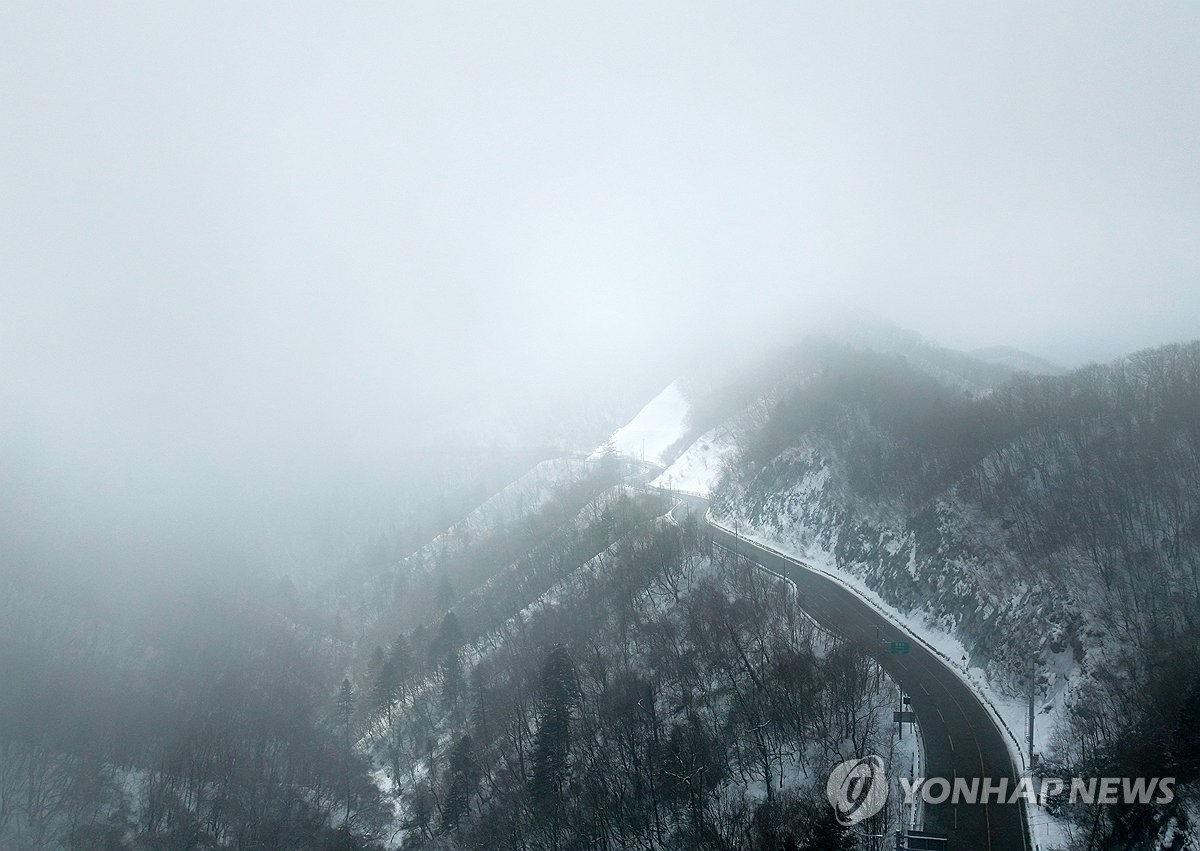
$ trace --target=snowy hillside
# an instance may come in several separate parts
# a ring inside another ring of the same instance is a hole
[[[506,527],[538,511],[564,487],[582,481],[595,472],[595,465],[587,461],[569,458],[556,458],[542,462],[489,498],[461,520],[455,523],[423,547],[414,558],[419,562],[436,553],[452,553],[482,533]]]
[[[1061,375],[1067,372],[1065,368],[1032,354],[1009,346],[996,346],[972,350],[969,354],[973,357],[985,362],[1000,365],[1018,371],[1027,372],[1037,375]]]
[[[964,661],[992,691],[1018,699],[1026,687],[1031,657],[1037,672],[1039,748],[1064,771],[1097,771],[1112,776],[1172,772],[1190,776],[1189,706],[1200,703],[1200,667],[1192,663],[1200,641],[1193,624],[1200,541],[1195,532],[1200,511],[1200,344],[1165,347],[1059,377],[1018,376],[979,395],[968,395],[922,363],[864,351],[831,352],[799,385],[778,394],[761,426],[742,435],[734,467],[714,491],[713,512],[786,549],[803,554],[869,589],[914,624],[961,645]],[[1090,709],[1099,703],[1123,723],[1118,737]],[[1145,831],[1167,829],[1162,812],[1145,814]],[[1141,755],[1151,746],[1167,752],[1151,764]],[[1174,818],[1186,819],[1187,801]]]
[[[652,400],[627,424],[614,432],[605,445],[596,450],[592,457],[599,457],[611,448],[620,454],[659,465],[666,462],[665,454],[686,432],[690,406],[681,389],[680,384],[677,380],[671,384]]]
[[[700,437],[677,458],[652,482],[653,486],[685,491],[705,496],[710,494],[726,466],[731,460],[737,448],[736,434],[731,428],[719,427],[710,430]]]

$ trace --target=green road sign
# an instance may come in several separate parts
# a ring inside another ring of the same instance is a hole
[[[901,655],[907,655],[910,651],[910,644],[905,641],[891,641],[889,644],[889,649],[892,654]]]

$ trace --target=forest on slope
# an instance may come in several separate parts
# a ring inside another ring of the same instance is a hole
[[[801,615],[788,586],[714,547],[695,518],[675,523],[669,499],[625,482],[641,472],[610,456],[592,462],[568,458],[543,461],[420,544],[428,518],[356,548],[332,574],[275,577],[255,571],[179,584],[173,596],[142,588],[156,606],[137,606],[135,588],[68,587],[61,577],[27,578],[3,599],[0,669],[9,687],[0,698],[0,845],[91,849],[275,848],[284,849],[466,848],[828,849],[855,845],[834,821],[820,791],[830,766],[866,750],[892,756],[894,687],[870,657],[815,630]],[[880,834],[903,815],[889,807],[870,826]]]
[[[838,826],[821,792],[830,767],[860,752],[894,753],[892,715],[897,693],[873,660],[856,648],[817,632],[796,608],[789,586],[713,546],[693,517],[679,526],[663,517],[664,500],[616,489],[587,506],[576,538],[606,544],[503,622],[490,618],[474,593],[458,600],[435,630],[420,630],[374,650],[361,682],[344,686],[363,695],[363,735],[380,762],[392,765],[403,846],[449,848],[835,849],[856,847],[856,837]],[[900,813],[889,808],[862,831],[879,834],[897,823]]]
[[[299,482],[295,474],[277,492],[265,487],[240,495],[237,481],[226,482],[221,506],[191,518],[193,528],[180,535],[116,505],[85,511],[47,481],[26,481],[17,465],[6,466],[5,493],[23,511],[5,514],[0,527],[4,556],[0,565],[0,848],[356,847],[369,845],[391,820],[391,804],[372,779],[370,762],[345,735],[347,729],[337,703],[338,685],[353,661],[366,616],[363,602],[381,565],[393,569],[395,552],[411,552],[533,462],[529,454],[495,452],[486,456],[446,451],[400,471],[344,472],[335,489],[329,480]]]
[[[714,509],[859,576],[897,609],[923,612],[960,638],[976,663],[1016,692],[1023,690],[1032,656],[1043,694],[1069,676],[1074,690],[1038,772],[1051,776],[1177,776],[1181,785],[1180,804],[1168,812],[1138,806],[1085,809],[1069,813],[1081,847],[1128,847],[1199,828],[1192,810],[1200,751],[1194,725],[1200,700],[1200,343],[1170,345],[1056,376],[1018,374],[974,390],[906,354],[827,343],[811,347],[742,420],[740,450],[714,497]]]

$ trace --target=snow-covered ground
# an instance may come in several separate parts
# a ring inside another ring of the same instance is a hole
[[[653,486],[708,496],[716,485],[726,463],[737,449],[737,436],[728,425],[711,429],[696,440],[678,457],[672,459],[665,453],[687,434],[690,405],[681,389],[679,381],[675,381],[647,404],[630,422],[613,433],[605,444],[595,450],[590,457],[598,458],[611,451],[655,464],[669,464],[653,482]]]
[[[594,464],[584,460],[572,458],[557,458],[543,461],[485,501],[465,517],[452,525],[419,550],[413,557],[418,562],[429,559],[438,551],[453,552],[475,537],[488,531],[503,528],[538,511],[550,501],[561,488],[583,480],[594,471]]]
[[[914,806],[905,808],[898,803],[904,800],[900,780],[901,776],[911,780],[918,776],[925,776],[924,747],[922,735],[918,723],[909,724],[909,736],[905,739],[902,725],[892,729],[891,720],[892,706],[881,707],[884,728],[892,730],[889,753],[879,755],[885,756],[891,785],[891,795],[898,804],[899,822],[895,827],[916,828],[922,824],[921,802],[919,798]],[[800,612],[806,618],[822,641],[832,643],[836,638],[807,613],[797,605]],[[795,581],[760,565],[761,569],[790,587],[795,602],[799,593]],[[803,781],[795,775],[787,785],[797,787],[808,785],[810,779],[806,774]],[[899,688],[886,673],[884,675],[895,689]],[[668,513],[667,518],[674,523],[672,514]],[[765,797],[765,790],[758,798]]]
[[[686,450],[661,474],[652,482],[653,486],[688,492],[707,497],[715,487],[727,461],[731,459],[737,448],[736,436],[728,427],[719,427],[706,432]]]
[[[605,453],[610,445],[618,453],[657,464],[664,463],[663,453],[685,434],[690,407],[680,388],[680,384],[676,380],[645,406],[630,422],[613,433],[607,442],[593,453],[593,457],[599,457]]]
[[[859,577],[837,567],[833,555],[816,550],[797,552],[789,543],[741,525],[739,534],[767,549],[804,563],[805,567],[827,576],[853,592],[890,620],[905,629],[943,659],[951,669],[973,690],[1001,727],[1014,764],[1022,775],[1030,774],[1025,746],[1028,714],[1027,703],[1003,694],[988,677],[984,668],[971,665],[969,654],[957,637],[925,617],[923,611],[902,612],[886,602]],[[1041,851],[1066,847],[1066,825],[1039,807],[1031,807],[1029,816],[1035,842]],[[1069,698],[1069,688],[1060,688],[1050,701],[1042,701],[1035,719],[1034,752],[1043,752],[1059,716]],[[734,531],[709,513],[709,521],[728,531]]]

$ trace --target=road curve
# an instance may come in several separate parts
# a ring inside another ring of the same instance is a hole
[[[1003,733],[971,689],[936,655],[845,587],[800,563],[708,523],[707,527],[715,541],[775,573],[788,577],[797,585],[801,607],[821,626],[862,648],[864,652],[876,659],[911,699],[923,736],[927,777],[1008,778],[1008,789],[1012,791],[1017,779]],[[1030,851],[1023,806],[1016,804],[945,805],[925,806],[924,829],[948,834],[948,851]],[[708,501],[695,495],[675,494],[682,502],[677,510],[686,510],[704,518]],[[911,649],[909,655],[892,655],[881,639],[909,641]]]

